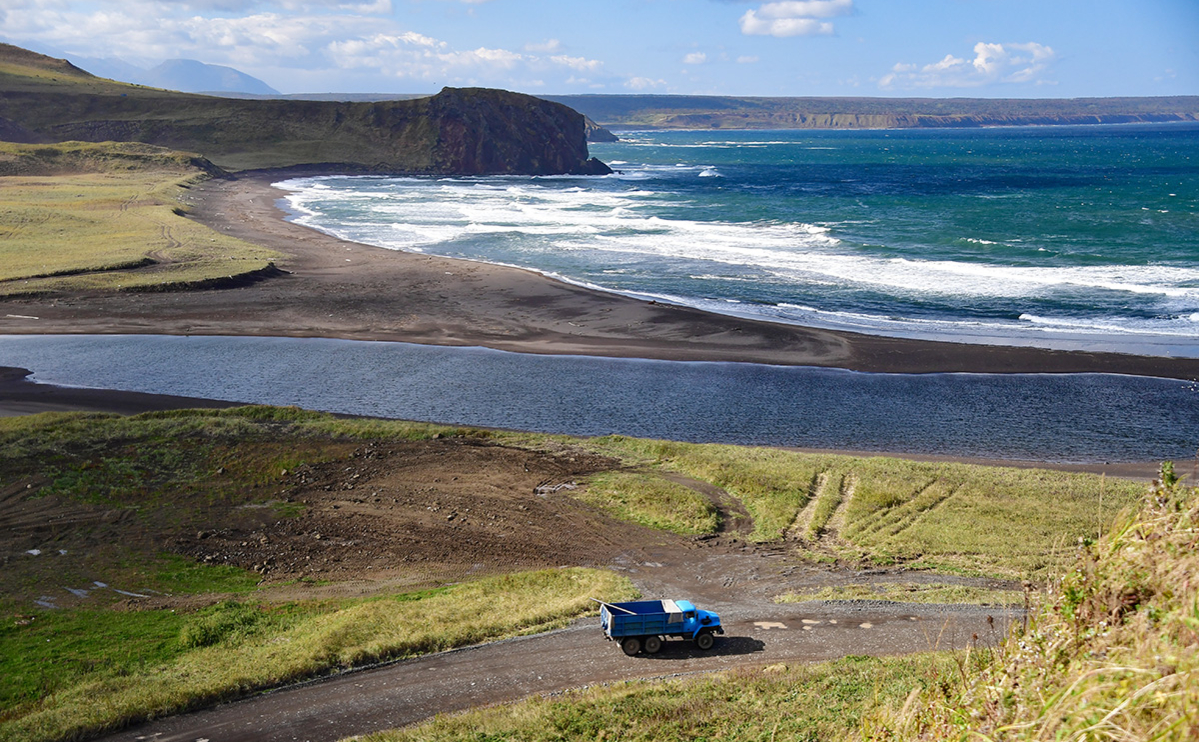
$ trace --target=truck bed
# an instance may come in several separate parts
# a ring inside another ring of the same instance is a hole
[[[681,629],[683,622],[683,609],[672,600],[656,600],[628,602],[604,605],[601,611],[601,622],[606,635],[615,638],[630,636],[661,635],[674,633]]]

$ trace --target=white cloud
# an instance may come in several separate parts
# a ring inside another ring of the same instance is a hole
[[[760,58],[757,56],[752,56],[745,55],[737,57],[736,61],[739,64],[751,64],[759,62]]]
[[[684,56],[683,61],[686,64],[696,65],[705,63],[707,61],[707,57],[706,53],[700,52],[693,52]]]
[[[832,35],[835,29],[832,23],[821,19],[847,15],[853,12],[853,0],[783,0],[764,4],[755,10],[748,10],[739,20],[741,32],[746,35],[765,35],[781,37]]]
[[[562,47],[561,42],[557,39],[547,39],[545,42],[539,42],[529,43],[524,46],[524,50],[528,52],[539,53],[551,53],[559,51]]]
[[[7,40],[45,46],[79,57],[117,57],[148,66],[169,58],[191,58],[212,64],[229,65],[261,78],[285,92],[307,92],[332,81],[365,80],[373,76],[421,83],[425,86],[476,84],[513,88],[557,85],[570,76],[594,77],[601,71],[601,61],[555,53],[563,46],[555,38],[527,46],[525,50],[483,47],[464,49],[405,26],[389,16],[393,0],[185,0],[100,0],[86,4],[65,0],[0,0],[0,28]],[[384,88],[388,85],[365,82],[360,87]],[[249,6],[249,14],[236,14]]]
[[[1052,48],[1038,43],[1021,43],[1007,44],[980,42],[973,47],[974,58],[966,59],[948,54],[939,61],[921,66],[913,64],[896,64],[889,73],[879,80],[879,88],[891,88],[977,87],[997,83],[1026,83],[1049,84],[1041,76],[1055,61],[1056,55]]]
[[[601,67],[603,63],[597,60],[590,60],[583,57],[572,57],[564,55],[558,55],[550,57],[552,62],[580,72],[592,72],[596,71]]]
[[[643,77],[633,77],[625,81],[624,86],[627,88],[638,91],[653,89],[667,85],[666,81],[661,79],[654,79]]]

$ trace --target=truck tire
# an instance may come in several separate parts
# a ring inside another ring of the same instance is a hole
[[[656,636],[647,636],[644,641],[644,650],[650,655],[658,653],[661,648],[662,644],[660,637]]]
[[[701,650],[707,651],[713,647],[714,643],[714,637],[712,632],[704,632],[695,637],[695,645]]]
[[[628,637],[623,640],[621,644],[622,651],[628,656],[634,656],[640,651],[642,646],[640,638],[636,637]]]

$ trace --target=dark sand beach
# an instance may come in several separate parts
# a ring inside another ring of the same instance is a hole
[[[209,289],[156,293],[81,294],[0,301],[0,334],[153,334],[318,337],[484,347],[518,352],[682,360],[730,361],[846,368],[861,371],[905,373],[956,372],[1043,373],[1103,372],[1199,380],[1199,360],[903,340],[748,320],[585,289],[520,269],[401,252],[347,242],[289,222],[276,202],[284,194],[270,185],[285,174],[260,172],[205,183],[190,194],[195,218],[212,228],[286,253],[276,276],[245,284]],[[0,416],[73,409],[128,414],[163,409],[230,406],[229,402],[127,392],[59,387],[30,383],[24,369],[0,369]],[[1119,465],[1053,466],[1148,478],[1156,472],[1157,462]],[[1023,462],[978,462],[1019,465]]]
[[[909,373],[944,372],[1052,373],[1103,372],[1199,380],[1199,360],[895,339],[742,319],[601,292],[560,282],[526,270],[400,252],[347,242],[286,221],[276,202],[284,194],[270,185],[287,174],[258,172],[208,182],[192,190],[194,217],[212,228],[283,252],[278,275],[242,285],[191,291],[54,296],[0,301],[0,334],[185,334],[311,337],[395,341],[455,346],[481,346],[524,353],[592,355],[677,360],[733,361],[846,368],[861,371]]]

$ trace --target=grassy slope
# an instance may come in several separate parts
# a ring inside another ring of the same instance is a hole
[[[1042,597],[1026,629],[1020,626],[978,670],[952,686],[924,689],[904,707],[889,705],[868,716],[860,734],[864,738],[954,740],[962,738],[1040,740],[1061,739],[1118,740],[1193,739],[1199,736],[1199,488],[1180,487],[1170,467],[1163,467],[1163,477],[1154,484],[1139,510],[1126,513],[1103,539],[1081,543],[1075,566]]]
[[[1088,540],[1078,549],[1076,565],[1041,598],[1026,629],[1019,626],[997,649],[895,658],[855,658],[808,666],[751,668],[699,678],[658,682],[634,682],[442,717],[409,729],[370,735],[370,742],[413,742],[419,740],[667,740],[718,739],[732,742],[782,739],[801,740],[1185,740],[1199,736],[1199,490],[1160,483],[1097,544]]]
[[[1098,533],[1123,507],[1136,500],[1140,485],[1129,481],[1043,470],[987,467],[966,464],[914,462],[892,458],[813,454],[773,449],[641,440],[612,436],[588,442],[597,450],[647,468],[677,472],[712,483],[742,501],[756,521],[752,539],[762,542],[776,541],[791,530],[806,505],[817,497],[813,519],[824,538],[813,538],[811,523],[805,536],[814,556],[886,564],[900,564],[958,572],[1014,577],[1044,574],[1049,569],[1062,567],[1072,556],[1073,543],[1081,536]]]
[[[172,131],[161,144],[203,150],[204,155],[228,170],[280,167],[304,163],[358,163],[367,166],[406,155],[405,164],[414,171],[430,168],[434,131],[426,126],[407,127],[398,134],[378,127],[397,121],[383,118],[418,118],[428,105],[420,101],[393,103],[376,110],[371,105],[310,101],[257,101],[228,99],[149,88],[95,77],[65,62],[31,53],[18,47],[0,44],[0,116],[15,121],[32,131],[53,130],[62,132],[51,139],[126,140],[153,141]]]
[[[141,522],[187,524],[193,516],[177,503],[269,504],[280,482],[279,472],[309,462],[336,460],[365,440],[423,439],[436,435],[484,435],[509,445],[586,447],[622,457],[629,466],[651,461],[718,483],[747,502],[771,502],[772,487],[794,509],[824,466],[846,466],[886,502],[900,502],[941,468],[913,462],[800,455],[767,449],[687,445],[619,438],[577,440],[374,420],[344,420],[294,409],[252,407],[229,410],[155,413],[131,417],[99,414],[49,414],[0,420],[0,484],[36,483],[41,493],[131,511]],[[236,570],[218,573],[172,556],[115,550],[94,555],[107,563],[88,566],[129,588],[202,593],[242,591],[244,606],[176,616],[74,611],[56,612],[50,624],[40,623],[49,615],[11,597],[37,591],[17,559],[0,573],[0,609],[15,618],[0,629],[0,657],[28,657],[34,642],[46,662],[22,666],[48,669],[23,678],[1,668],[5,714],[0,739],[54,739],[77,729],[103,728],[159,710],[175,709],[371,659],[423,650],[386,638],[374,602],[267,605],[247,591],[252,577]],[[1052,472],[1018,472],[977,467],[956,473],[979,492],[993,482],[1003,494],[977,513],[980,530],[1012,529],[1028,509],[1062,499],[1062,492],[1095,493],[1100,481]],[[970,562],[984,572],[1017,573],[1028,551],[1048,550],[1056,540],[1031,529],[1025,537],[1043,539],[1012,550],[992,540],[955,544],[952,530],[942,538],[947,551],[933,559],[951,563],[972,548]],[[623,471],[606,481],[609,487],[635,490],[618,498],[655,511],[701,514],[705,511],[673,487],[645,486],[640,476]],[[586,608],[577,599],[601,593],[615,600],[629,588],[589,572],[563,605],[540,618],[522,616],[520,624],[543,625]],[[449,618],[449,638],[422,644],[427,649],[503,635],[513,627],[481,628]],[[67,636],[80,624],[112,627],[88,642],[37,642],[43,631]],[[875,666],[899,679],[907,672],[873,660],[851,660],[831,672],[852,668],[855,677]],[[785,678],[814,678],[806,668],[765,679],[760,693],[768,695]],[[841,724],[872,696],[846,687],[849,700]],[[285,634],[300,651],[272,654],[266,642]],[[119,646],[136,642],[152,661],[142,665]],[[219,653],[256,658],[250,670]],[[353,642],[330,649],[329,636],[356,636]],[[217,632],[216,643],[191,639],[200,630]],[[1070,540],[1095,529],[1082,517]],[[917,659],[915,665],[941,666],[943,659]],[[537,576],[531,590],[548,589]],[[227,665],[224,675],[203,669]],[[183,673],[195,679],[190,685],[177,680]],[[654,505],[655,492],[671,506]],[[1081,513],[1096,511],[1093,501]]]
[[[635,595],[628,581],[611,573],[575,568],[492,577],[423,594],[388,595],[349,601],[266,603],[254,601],[223,603],[191,614],[157,611],[116,614],[100,611],[80,611],[44,616],[25,625],[6,625],[0,631],[5,668],[4,711],[0,716],[0,740],[70,739],[295,681],[366,664],[556,628],[593,610],[592,596],[621,601]]]
[[[329,101],[232,99],[166,91],[97,78],[66,63],[0,43],[0,134],[12,141],[135,141],[198,152],[227,171],[312,165],[354,171],[448,174],[514,173],[552,174],[579,170],[587,158],[583,116],[560,104],[502,90],[448,88],[434,96],[408,100],[354,103]]]
[[[63,290],[156,290],[213,284],[267,271],[278,253],[213,231],[186,218],[178,197],[191,182],[206,177],[212,165],[195,156],[137,143],[65,143],[53,145],[23,145],[0,143],[0,296]]]

